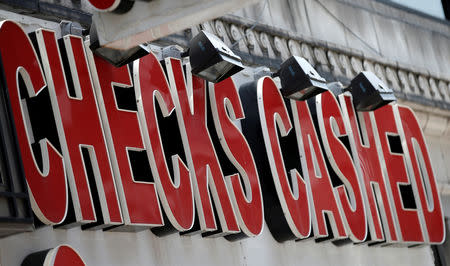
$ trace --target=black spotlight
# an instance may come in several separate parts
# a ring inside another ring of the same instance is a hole
[[[219,82],[227,78],[240,71],[244,68],[241,62],[241,58],[233,53],[219,38],[212,34],[204,31],[202,31],[190,41],[188,50],[182,54],[183,57],[189,55],[193,74],[213,83]]]
[[[123,50],[100,46],[96,29],[93,23],[90,30],[90,48],[93,52],[95,54],[100,57],[104,59],[116,67],[120,67],[127,64],[148,54],[150,50],[149,49],[146,44],[142,44],[132,48],[125,50]]]
[[[363,71],[356,76],[351,82],[350,86],[346,90],[351,92],[353,97],[353,101],[355,106],[358,111],[372,111],[385,105],[393,101],[396,101],[396,98],[392,90],[379,79],[373,72]]]
[[[321,77],[317,71],[310,65],[306,59],[296,56],[292,56],[281,64],[280,69],[273,75],[274,77],[279,76],[281,83],[281,88],[280,90],[283,96],[289,98],[297,100],[305,100],[323,92],[329,89],[328,88],[325,79]]]

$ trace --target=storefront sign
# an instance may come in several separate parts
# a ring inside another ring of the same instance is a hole
[[[67,228],[79,225],[84,229],[103,229],[111,231],[136,231],[150,228],[157,236],[179,231],[183,234],[201,233],[205,236],[224,236],[230,240],[256,236],[262,232],[264,219],[275,239],[281,242],[314,237],[317,241],[332,240],[337,244],[355,242],[415,245],[441,243],[445,237],[442,209],[429,155],[420,126],[412,110],[405,106],[389,104],[373,112],[356,113],[350,94],[333,95],[329,90],[308,101],[284,100],[272,78],[266,77],[243,85],[238,89],[231,78],[214,85],[190,74],[190,66],[173,57],[161,62],[152,53],[136,61],[132,65],[116,68],[92,54],[80,37],[69,36],[57,41],[54,32],[42,29],[28,36],[15,22],[5,21],[0,26],[0,47],[4,76],[23,166],[34,213],[43,223]]]

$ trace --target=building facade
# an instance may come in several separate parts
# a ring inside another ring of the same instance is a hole
[[[241,59],[246,68],[232,77],[235,85],[242,90],[244,85],[280,68],[281,63],[292,56],[303,56],[328,83],[338,81],[346,88],[360,71],[371,71],[393,90],[399,104],[411,108],[416,116],[427,144],[446,229],[450,212],[450,22],[444,18],[438,18],[388,1],[366,0],[266,0],[197,25],[189,25],[186,29],[150,42],[148,46],[157,60],[163,64],[166,56],[164,48],[173,45],[182,50],[187,48],[191,39],[203,30],[218,36]],[[17,204],[15,213],[24,213],[25,220],[16,219],[13,227],[5,221],[5,237],[0,239],[0,265],[19,265],[30,254],[66,244],[75,249],[87,265],[212,265],[310,265],[443,265],[450,262],[450,247],[446,241],[439,245],[396,241],[388,238],[372,243],[367,239],[361,243],[336,241],[337,235],[321,238],[308,237],[290,241],[279,241],[269,226],[268,209],[264,208],[266,214],[262,232],[252,237],[232,241],[221,234],[162,233],[156,228],[122,230],[122,222],[115,222],[111,211],[106,222],[101,196],[94,200],[96,221],[78,223],[76,205],[69,195],[67,222],[44,225],[39,221],[39,214],[31,215],[30,203]],[[22,1],[2,0],[0,6],[0,18],[17,22],[28,35],[41,28],[53,31],[57,39],[69,34],[81,37],[82,42],[91,40],[88,33],[94,11],[87,1],[53,0],[32,0]],[[60,122],[56,116],[54,124],[40,121],[38,116],[52,115],[52,109],[40,109],[42,104],[23,99],[30,110],[30,124],[42,122],[40,129],[33,129],[35,139],[47,138],[64,157],[64,146],[57,132]],[[43,72],[50,88],[49,76],[53,76],[53,87],[59,89],[50,58],[47,69],[42,56],[42,49],[50,47],[42,31],[30,37],[40,55]],[[102,124],[101,130],[114,136],[113,118],[109,116],[107,94],[97,90],[94,96],[99,117],[109,117],[108,127]],[[409,191],[413,192],[411,167],[400,200],[405,209],[420,210],[418,205],[406,206]],[[166,149],[186,154],[180,156],[190,170],[186,148],[181,148],[182,136],[172,137],[181,143],[170,149],[164,132],[160,134]],[[5,193],[17,191],[5,188],[4,200],[27,201],[25,188],[15,196]],[[91,58],[86,67],[89,71],[109,69]],[[179,114],[174,111],[165,125],[159,126],[168,132]],[[57,93],[47,95],[48,102],[57,101],[59,105],[51,105],[53,110],[58,107],[64,110]],[[5,161],[12,156],[8,144],[13,140],[3,137]],[[384,180],[394,166],[387,158],[382,168]],[[76,164],[72,158],[73,167],[65,163],[65,174],[69,180],[70,172],[77,173]],[[264,174],[258,169],[262,185],[264,206],[271,204],[265,196]],[[135,180],[150,167],[133,168]],[[224,175],[231,174],[218,151],[218,156]],[[126,92],[114,95],[119,110],[121,100],[126,98]],[[212,136],[213,120],[218,120],[212,113],[209,118],[208,130]],[[101,86],[101,78],[92,78],[92,87]],[[119,165],[117,171],[122,175],[119,162],[115,162],[110,154],[111,166]],[[239,129],[245,131],[246,123],[234,121]],[[76,83],[71,89],[75,97],[80,97]],[[100,186],[90,179],[91,192]],[[165,75],[172,75],[166,58]],[[162,216],[166,225],[171,221],[165,212]],[[69,84],[78,74],[72,71],[71,78],[66,78]],[[241,94],[243,109],[247,113],[246,102]],[[427,188],[425,193],[430,201],[431,188]],[[135,77],[137,69],[133,68],[129,75]],[[215,219],[224,229],[224,220]],[[216,217],[220,216],[217,205],[214,209]],[[108,143],[108,155],[114,144]],[[11,227],[20,232],[11,235]],[[135,111],[139,114],[140,107],[139,100]],[[74,132],[83,125],[79,124],[73,127]],[[253,149],[252,144],[248,134],[244,134]],[[330,235],[332,222],[327,220]],[[63,117],[60,128],[66,128]],[[145,176],[137,181],[148,182]],[[138,117],[142,129],[143,117]],[[77,55],[74,51],[73,59],[76,63]],[[426,180],[431,175],[422,173]],[[105,139],[114,138],[105,133]],[[71,145],[66,145],[68,155]],[[146,151],[140,146],[136,151]],[[386,235],[388,226],[383,224]],[[125,202],[129,199],[124,191]],[[139,162],[139,154],[134,159]]]

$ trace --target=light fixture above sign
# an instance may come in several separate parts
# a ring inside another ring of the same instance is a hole
[[[182,56],[189,56],[193,74],[213,83],[219,82],[241,71],[244,67],[241,62],[241,58],[233,53],[230,48],[225,45],[218,37],[205,31],[202,31],[190,40],[188,50],[183,53]]]
[[[135,47],[127,49],[115,49],[108,47],[104,47],[100,46],[100,42],[99,42],[97,30],[93,23],[90,30],[90,47],[94,54],[104,59],[116,67],[120,67],[129,63],[139,58],[148,54],[149,50],[146,44],[141,44]]]
[[[280,90],[283,96],[289,98],[296,100],[305,100],[323,92],[329,89],[328,88],[325,79],[321,77],[319,73],[315,70],[307,60],[301,57],[296,56],[292,56],[281,64],[280,70],[273,74],[273,77],[279,77],[281,82],[281,88]]]
[[[368,71],[363,71],[356,76],[351,82],[350,86],[345,91],[350,91],[353,97],[353,101],[356,109],[359,111],[372,111],[377,109],[393,101],[397,101],[392,89],[391,89],[373,73]]]

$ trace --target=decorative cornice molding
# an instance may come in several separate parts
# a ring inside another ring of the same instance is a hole
[[[284,60],[293,55],[305,57],[328,81],[339,81],[346,85],[360,72],[365,70],[373,72],[389,86],[393,89],[400,103],[406,104],[414,109],[420,121],[422,128],[426,134],[437,136],[450,136],[450,76],[431,72],[425,69],[405,64],[382,57],[376,58],[366,55],[362,51],[323,41],[293,34],[284,30],[256,23],[251,23],[242,18],[228,15],[212,21],[205,22],[179,34],[170,36],[161,40],[165,44],[173,42],[186,47],[189,39],[201,30],[205,30],[216,34],[240,56],[247,65],[254,66],[265,66],[276,70]]]
[[[346,85],[358,73],[363,70],[372,71],[394,90],[398,98],[431,107],[435,107],[439,109],[450,110],[450,76],[431,72],[422,68],[408,65],[382,57],[376,58],[366,55],[362,51],[345,47],[321,40],[307,38],[284,30],[261,24],[250,22],[244,18],[228,15],[215,20],[206,22],[191,28],[185,35],[193,36],[201,29],[209,31],[217,35],[250,65],[265,65],[273,69],[277,68],[281,62],[292,55],[303,56],[329,81],[339,81]]]

